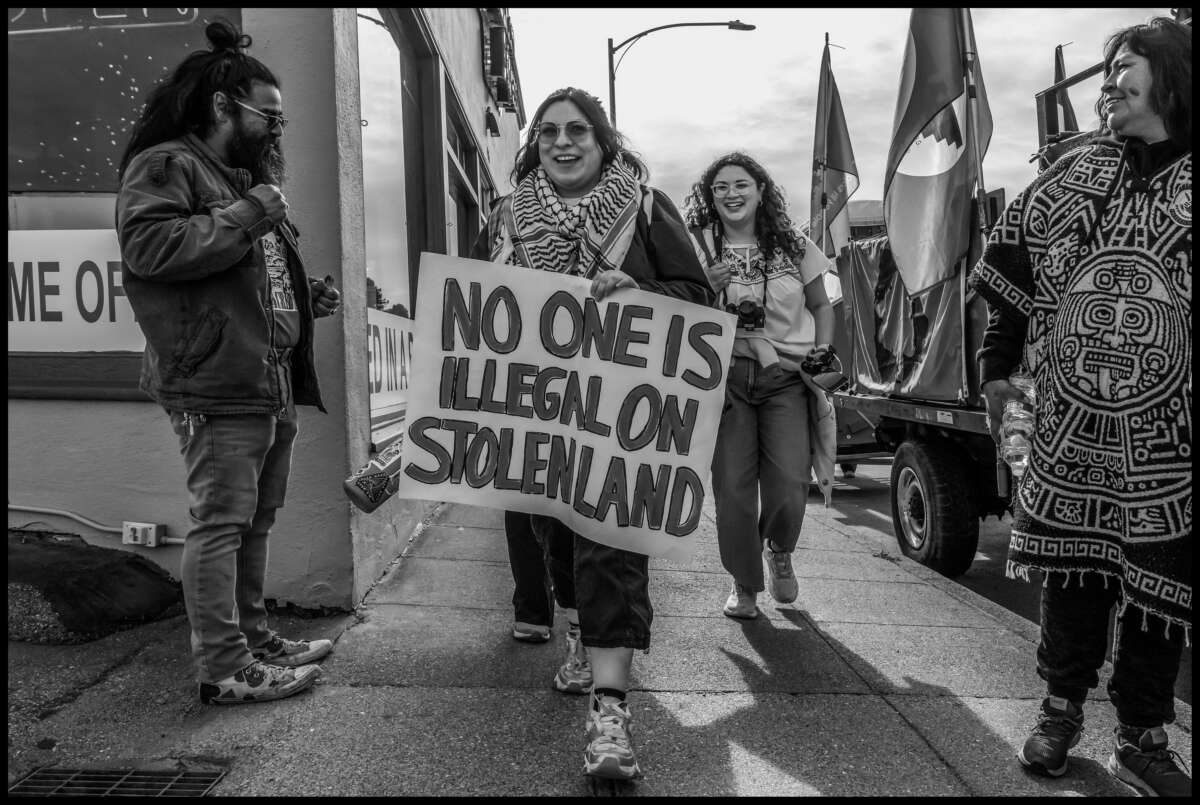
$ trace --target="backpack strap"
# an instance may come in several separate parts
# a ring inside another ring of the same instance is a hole
[[[703,251],[709,267],[717,262],[716,254],[717,250],[713,240],[712,231],[707,227],[702,227],[697,225],[689,227],[689,231],[692,235]]]

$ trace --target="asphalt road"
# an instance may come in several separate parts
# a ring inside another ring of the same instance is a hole
[[[979,543],[975,560],[970,569],[954,581],[983,597],[1036,624],[1039,619],[1040,589],[1040,574],[1034,571],[1029,582],[1004,577],[1011,518],[1007,515],[1001,521],[992,516],[981,522]],[[855,479],[843,480],[841,470],[836,471],[837,480],[875,493],[861,497],[863,505],[891,520],[889,479],[891,468],[891,460],[875,460],[857,467]],[[1192,648],[1185,647],[1176,686],[1176,697],[1192,705]],[[1112,633],[1112,622],[1110,621],[1110,646]]]

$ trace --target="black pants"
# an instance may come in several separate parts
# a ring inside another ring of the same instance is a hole
[[[552,534],[536,534],[530,514],[505,510],[505,530],[511,571],[514,579],[514,591],[512,601],[514,608],[514,620],[537,625],[553,626],[554,603],[556,599],[562,608],[575,608],[573,540]]]
[[[584,646],[601,648],[620,647],[648,650],[653,611],[648,592],[649,556],[602,545],[577,534],[555,517],[506,512],[506,534],[515,586],[513,601],[517,620],[543,625],[552,625],[554,600],[562,608],[577,608]]]
[[[1097,686],[1107,647],[1107,627],[1112,608],[1120,599],[1120,582],[1110,578],[1106,588],[1104,578],[1098,574],[1085,573],[1081,584],[1078,575],[1072,574],[1068,585],[1063,587],[1064,573],[1048,573],[1041,595],[1041,641],[1037,651],[1037,672],[1046,681],[1049,695],[1063,697],[1078,704],[1083,702],[1089,690]],[[1143,612],[1131,605],[1117,621],[1113,659],[1114,672],[1106,688],[1122,725],[1143,728],[1159,726],[1175,721],[1174,689],[1183,647],[1183,630],[1177,625],[1166,631],[1165,621],[1152,614],[1145,618],[1147,628],[1143,630]]]

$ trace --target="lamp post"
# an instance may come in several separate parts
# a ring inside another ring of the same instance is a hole
[[[612,37],[607,39],[607,47],[610,121],[615,128],[616,122],[615,95],[615,74],[614,55],[623,48],[631,47],[637,40],[653,32],[675,27],[710,26],[723,26],[732,30],[745,31],[755,30],[756,26],[744,23],[739,20],[723,22],[683,22],[664,25],[645,30],[634,35],[614,46]]]

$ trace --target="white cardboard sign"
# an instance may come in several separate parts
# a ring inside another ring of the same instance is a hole
[[[423,252],[414,321],[413,376],[420,379],[410,387],[397,495],[551,515],[596,542],[653,556],[684,560],[693,554],[720,416],[736,321],[731,314],[645,291],[623,289],[596,303],[588,279]]]

